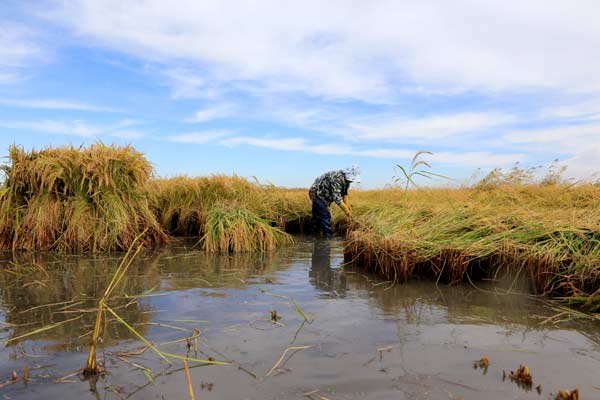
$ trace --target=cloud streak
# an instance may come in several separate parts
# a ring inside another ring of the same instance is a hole
[[[228,135],[230,132],[223,130],[213,130],[209,131],[195,132],[191,132],[175,135],[166,136],[166,140],[173,142],[179,143],[198,144],[203,144],[211,142],[215,140],[220,139]]]
[[[238,146],[243,145],[285,151],[307,152],[322,155],[330,155],[377,158],[399,160],[408,160],[414,155],[414,151],[407,149],[394,149],[386,148],[364,149],[354,147],[341,143],[315,144],[309,142],[305,139],[297,137],[291,138],[261,138],[239,136],[221,140],[220,144],[228,146]],[[456,165],[471,167],[493,167],[509,165],[517,161],[527,161],[527,156],[521,153],[496,154],[491,152],[480,151],[482,152],[442,152],[434,154],[435,160],[443,164]]]
[[[37,132],[86,138],[92,138],[106,136],[110,136],[127,139],[139,139],[146,136],[144,132],[130,129],[126,129],[139,123],[136,121],[126,119],[110,124],[96,124],[81,120],[48,120],[30,121],[4,121],[0,120],[0,128],[30,132]]]
[[[79,111],[102,112],[116,112],[116,110],[85,103],[60,99],[0,99],[0,105],[22,108],[42,109],[53,110],[72,110]]]
[[[365,122],[349,123],[348,127],[353,131],[356,138],[362,140],[410,141],[428,142],[432,140],[439,140],[470,133],[486,133],[494,128],[514,122],[516,118],[508,114],[493,112],[463,112],[449,115],[435,115],[419,118],[399,118],[389,117],[368,118]]]

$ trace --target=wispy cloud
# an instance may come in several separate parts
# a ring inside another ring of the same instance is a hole
[[[80,111],[103,112],[113,112],[117,111],[113,109],[80,102],[60,99],[0,99],[0,105],[23,108],[59,110],[73,110]]]
[[[306,152],[323,155],[333,155],[361,157],[368,157],[399,160],[408,160],[415,154],[414,150],[386,148],[364,149],[341,143],[313,144],[302,138],[261,138],[240,136],[223,140],[219,143],[228,146],[245,145],[285,151],[295,151]],[[527,161],[527,156],[521,153],[495,154],[491,152],[441,152],[435,154],[435,160],[440,163],[472,167],[492,167],[509,165],[517,161]]]
[[[43,121],[0,121],[0,127],[9,129],[13,129],[27,131],[42,132],[54,134],[79,136],[82,137],[92,137],[101,133],[101,129],[97,127],[81,121],[41,120]]]
[[[365,122],[349,123],[347,127],[354,131],[355,137],[361,140],[412,141],[418,141],[426,143],[431,141],[469,133],[486,133],[492,128],[507,124],[515,121],[515,117],[507,114],[495,112],[464,112],[448,115],[433,115],[421,118],[398,118],[388,116],[369,118]]]
[[[220,105],[208,107],[200,110],[195,113],[193,117],[186,119],[186,122],[191,123],[202,123],[229,116],[231,115],[234,109],[233,105],[229,104],[220,104]]]
[[[541,129],[518,130],[512,131],[503,136],[503,140],[508,143],[522,146],[531,152],[544,152],[570,154],[582,152],[591,147],[600,145],[600,123],[595,123],[591,124],[581,124]]]
[[[38,61],[43,58],[44,54],[42,47],[37,44],[35,40],[35,34],[31,29],[24,25],[15,23],[4,19],[0,19],[0,83],[10,83],[18,81],[23,78],[24,71],[34,59]]]
[[[110,124],[96,124],[81,120],[51,120],[29,121],[4,121],[0,120],[0,128],[33,132],[39,132],[60,135],[76,136],[84,138],[89,138],[106,136],[110,136],[128,139],[138,139],[145,136],[144,132],[127,129],[126,128],[137,124],[136,121],[126,119]]]
[[[353,153],[352,148],[344,144],[310,144],[305,138],[263,138],[242,136],[238,136],[220,141],[220,143],[227,146],[246,145],[285,151],[301,151],[319,154],[342,155],[348,155]]]
[[[109,136],[130,140],[136,140],[141,139],[147,136],[145,132],[137,130],[118,130],[109,134],[111,135]]]
[[[577,154],[562,161],[561,164],[567,166],[566,174],[571,177],[587,180],[587,179],[600,180],[600,144],[596,143],[589,146],[585,149]]]
[[[600,120],[600,97],[594,97],[594,98],[582,101],[553,106],[548,106],[541,109],[539,114],[542,119],[560,119],[578,121],[587,121]]]
[[[166,140],[179,143],[200,144],[204,144],[216,140],[220,139],[228,135],[230,131],[220,130],[210,130],[212,131],[194,132],[190,132],[182,134],[166,136]]]

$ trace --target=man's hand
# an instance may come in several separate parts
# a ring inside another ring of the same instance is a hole
[[[339,205],[347,216],[350,217],[352,216],[352,210],[347,206],[345,202],[343,202],[339,204]]]
[[[347,196],[343,196],[342,200],[345,205],[347,206],[351,213],[353,211],[351,206],[348,200],[348,196],[346,195]]]

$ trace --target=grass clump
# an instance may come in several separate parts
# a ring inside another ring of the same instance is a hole
[[[214,206],[208,213],[203,235],[200,242],[205,250],[212,252],[234,252],[268,251],[280,246],[294,243],[292,237],[279,228],[271,225],[264,219],[247,209],[236,204],[221,203]]]
[[[138,235],[145,231],[142,240],[146,245],[164,243],[167,238],[149,207],[147,185],[151,177],[152,167],[143,155],[129,146],[121,147],[97,143],[87,147],[62,147],[28,151],[13,144],[9,151],[9,163],[2,167],[5,179],[0,190],[0,248],[5,249],[76,251],[88,251],[93,252],[126,250]]]
[[[152,202],[152,207],[160,224],[167,233],[177,236],[202,236],[205,232],[205,228],[209,215],[213,212],[213,208],[227,202],[233,202],[262,218],[269,224],[284,229],[290,224],[310,220],[310,203],[304,190],[284,189],[269,185],[261,185],[237,176],[212,175],[204,177],[177,177],[166,179],[159,179],[151,182]]]

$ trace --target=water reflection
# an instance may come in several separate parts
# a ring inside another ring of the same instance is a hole
[[[598,324],[579,320],[561,324],[540,323],[556,312],[535,298],[507,293],[495,285],[478,283],[478,287],[437,285],[419,280],[398,286],[343,263],[342,241],[298,238],[297,246],[267,254],[219,255],[204,253],[183,242],[160,251],[143,253],[133,264],[112,303],[123,317],[163,350],[186,355],[185,331],[170,329],[164,325],[201,329],[200,356],[234,360],[258,376],[268,371],[288,346],[312,346],[288,358],[279,371],[263,383],[234,367],[192,369],[193,382],[214,382],[216,389],[205,398],[297,398],[313,388],[332,389],[326,398],[417,398],[448,399],[448,391],[465,398],[478,397],[461,386],[450,386],[449,381],[476,387],[481,391],[491,388],[489,399],[515,398],[521,394],[501,382],[498,368],[516,368],[521,361],[533,365],[535,371],[544,371],[545,362],[559,365],[535,376],[549,383],[573,369],[566,383],[590,384],[600,362]],[[34,398],[33,390],[47,397],[91,398],[88,386],[72,384],[67,391],[52,381],[81,367],[86,357],[85,349],[95,316],[93,310],[119,262],[119,257],[60,257],[50,254],[11,256],[0,261],[0,311],[4,321],[0,327],[4,340],[79,316],[78,320],[9,344],[9,351],[0,354],[0,381],[26,364],[34,365],[38,356],[46,357],[38,363],[61,365],[54,370],[32,373],[31,388],[13,385],[7,393],[13,398]],[[119,323],[108,323],[103,344],[110,373],[98,381],[96,394],[117,390],[137,398],[186,398],[185,380],[177,366],[152,385],[141,371],[117,358],[118,352],[138,350],[141,344]],[[493,361],[485,381],[473,381],[473,361],[485,354]],[[156,372],[167,368],[159,358],[149,352],[130,359]],[[293,298],[312,319],[309,325],[293,307]],[[280,324],[273,324],[268,315],[275,308],[281,317]],[[398,390],[409,391],[415,395],[399,394]],[[424,396],[423,390],[440,395]]]
[[[3,318],[0,328],[5,334],[0,339],[12,346],[29,338],[19,339],[22,335],[52,325],[57,327],[34,335],[36,340],[57,340],[69,347],[86,344],[95,319],[95,311],[98,300],[102,295],[120,261],[120,257],[60,256],[50,253],[20,253],[0,262],[0,310]],[[110,304],[127,321],[135,326],[143,335],[154,311],[151,299],[162,292],[201,288],[220,290],[230,288],[244,288],[249,282],[257,282],[261,275],[278,268],[278,259],[283,253],[272,253],[248,255],[215,255],[183,247],[173,247],[156,251],[148,251],[135,260],[113,295]],[[114,320],[107,328],[103,339],[106,344],[133,337],[130,330]],[[56,348],[53,344],[47,348]]]
[[[341,269],[341,265],[343,261],[343,255],[341,252],[342,244],[339,240],[331,239],[324,239],[318,237],[314,239],[311,255],[311,261],[309,273],[309,281],[318,289],[336,297],[344,297],[348,286],[346,282],[346,276]]]
[[[471,285],[438,285],[434,282],[416,279],[406,284],[395,284],[375,275],[366,273],[361,269],[343,261],[342,242],[315,238],[313,244],[311,255],[311,267],[309,271],[309,281],[316,289],[328,293],[330,297],[342,297],[346,296],[366,298],[372,308],[386,318],[395,318],[411,324],[430,324],[441,323],[481,325],[492,324],[504,326],[508,332],[513,328],[542,331],[569,328],[582,330],[589,339],[600,345],[600,333],[596,322],[579,320],[558,324],[548,323],[547,319],[555,315],[557,311],[544,299],[529,294],[525,291],[530,285],[524,280],[515,281],[511,278],[501,277],[493,282],[481,282]]]
[[[71,344],[84,343],[90,340],[85,338],[95,319],[95,308],[120,260],[116,258],[112,259],[88,257],[60,257],[49,253],[44,254],[23,254],[13,255],[10,260],[4,260],[0,274],[0,306],[4,319],[4,331],[8,333],[2,340],[10,340],[9,347],[22,341],[18,337],[32,331],[52,325],[57,327],[35,335],[35,339],[60,340]],[[132,265],[130,272],[123,280],[111,303],[114,308],[119,309],[123,316],[136,325],[149,321],[151,317],[148,308],[131,298],[147,292],[158,285],[159,279],[155,272],[157,257],[147,257],[144,261]],[[111,325],[103,339],[110,343],[113,339],[128,338],[129,334],[128,330],[118,324]]]

